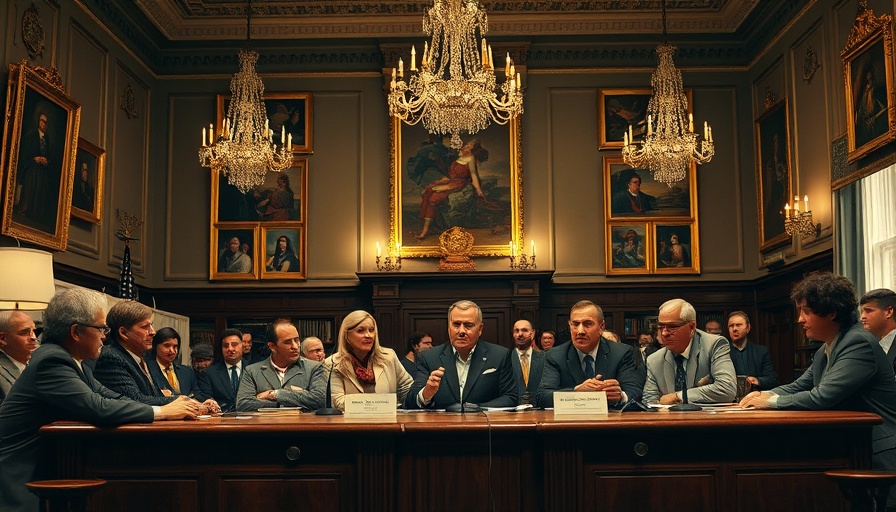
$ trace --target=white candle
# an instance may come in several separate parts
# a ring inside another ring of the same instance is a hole
[[[282,125],[281,128],[281,144],[286,143],[286,138],[285,125]]]
[[[421,68],[424,69],[427,67],[428,59],[429,57],[428,52],[429,54],[428,42],[424,42],[424,49],[423,54],[421,57]]]
[[[206,144],[207,137],[206,134],[206,130],[203,126],[202,133],[202,146],[205,146]]]
[[[647,126],[647,134],[648,136],[652,135],[652,115],[648,115]]]
[[[709,127],[709,142],[713,142],[712,129],[713,128]]]
[[[798,196],[794,196],[794,200],[793,211],[795,215],[799,212],[799,198]]]
[[[292,151],[292,134],[288,134],[287,138],[288,144],[288,150],[291,151]]]
[[[626,148],[629,144],[628,133],[624,132],[624,146],[626,146]]]
[[[209,138],[209,145],[213,145],[214,143],[214,135],[213,124],[210,123],[209,128],[209,134],[208,132]]]
[[[787,205],[786,203],[784,208],[785,212],[785,217],[788,218],[790,217],[790,207],[789,202]]]
[[[398,74],[399,78],[403,78],[403,61],[400,57],[398,63]]]
[[[519,72],[517,72],[516,75],[516,85],[518,90],[521,90],[521,76]]]
[[[380,242],[376,242],[376,252],[377,258],[381,257],[381,247]]]
[[[488,56],[489,68],[493,70],[494,68],[493,56],[492,49],[492,48],[489,44],[488,49]]]
[[[692,134],[694,130],[693,125],[693,115],[689,113],[688,117],[689,119],[689,126],[688,131]]]
[[[535,243],[533,239],[531,242],[531,254],[534,259],[535,256]]]
[[[415,46],[412,46],[411,53],[411,61],[410,70],[412,71],[416,71],[416,51]]]
[[[704,138],[705,140],[709,140],[708,129],[708,122],[705,121],[704,124]]]
[[[509,76],[510,73],[511,59],[508,51],[506,58],[505,71],[505,76]]]
[[[632,125],[629,125],[628,130],[628,138],[629,142],[633,144],[634,141],[633,136],[633,130]]]
[[[804,198],[804,211],[808,212],[809,211],[808,202],[808,195],[805,195]]]

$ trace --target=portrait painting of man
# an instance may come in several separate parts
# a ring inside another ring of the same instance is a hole
[[[217,229],[215,241],[212,278],[219,279],[257,279],[255,247],[256,246],[255,229]]]
[[[604,156],[605,184],[608,188],[607,193],[607,201],[610,218],[635,217],[693,217],[692,206],[694,200],[691,196],[694,184],[695,176],[693,168],[688,172],[688,177],[670,187],[654,180],[651,172],[646,169],[636,169],[622,162],[622,158],[618,156]]]

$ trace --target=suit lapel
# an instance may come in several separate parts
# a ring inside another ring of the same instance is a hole
[[[671,390],[675,390],[675,378],[677,367],[674,358],[674,353],[667,349],[664,349],[662,364],[665,366],[663,373],[664,389]]]
[[[529,377],[529,391],[533,392],[536,391],[540,380],[537,376],[541,375],[544,363],[544,352],[533,350],[531,358]]]
[[[271,388],[272,389],[278,389],[282,387],[282,384],[280,382],[276,371],[273,367],[272,362],[269,357],[265,362],[260,368],[260,372]],[[286,380],[284,377],[284,383]]]
[[[584,382],[585,377],[581,361],[578,356],[578,352],[574,345],[571,342],[567,350],[567,364],[574,381],[573,386],[574,387],[580,383]]]
[[[348,380],[356,389],[359,392],[364,392],[360,382],[357,377],[356,373],[354,371],[354,367],[352,367],[352,371],[347,375],[343,377]]]
[[[447,382],[449,390],[456,402],[460,402],[459,375],[458,377],[455,361],[455,357],[452,346],[448,343],[444,347],[440,356],[441,365],[445,370],[445,381]]]
[[[608,374],[610,348],[608,343],[613,343],[601,338],[598,347],[598,351],[596,355],[595,368],[595,375],[602,375],[602,379],[605,380]]]
[[[688,388],[696,387],[697,381],[696,377],[699,366],[699,359],[701,352],[702,345],[701,340],[701,335],[695,332],[695,334],[691,342],[691,348],[687,362],[687,384]]]
[[[110,348],[118,350],[120,355],[132,369],[137,376],[137,378],[142,380],[148,390],[148,394],[155,396],[161,396],[160,388],[152,382],[137,362],[131,355],[124,346],[118,343],[114,343]],[[147,369],[149,372],[149,364],[147,364]]]
[[[470,358],[466,381],[464,387],[465,391],[465,395],[469,396],[470,393],[482,372],[487,365],[489,356],[487,348],[483,343],[477,343],[474,351],[470,354]]]
[[[288,368],[284,375],[283,381],[284,385],[288,384],[294,378],[302,376],[305,372],[305,368],[303,360],[301,358]]]
[[[15,379],[16,379],[20,376],[20,372],[18,368],[8,355],[4,353],[0,353],[0,365],[4,369]]]

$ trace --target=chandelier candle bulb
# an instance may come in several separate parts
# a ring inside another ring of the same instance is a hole
[[[381,257],[381,247],[380,242],[376,242],[376,254],[377,258]]]
[[[535,243],[533,239],[531,242],[531,254],[534,259],[535,256]]]
[[[206,130],[203,126],[202,133],[202,146],[205,146],[206,144],[207,137],[206,136]]]
[[[493,59],[492,48],[489,44],[488,49],[488,56],[489,68],[490,70],[494,70],[494,64]]]
[[[398,63],[398,76],[399,78],[403,78],[403,61],[400,57]]]
[[[624,132],[624,147],[629,145],[628,133]]]
[[[799,210],[799,198],[798,196],[794,196],[794,201],[793,210],[794,214],[798,214]]]
[[[629,143],[634,143],[633,133],[633,129],[632,125],[629,125],[628,130],[628,137]]]
[[[288,150],[291,152],[292,150],[292,135],[290,132],[287,137]]]
[[[517,72],[516,77],[516,84],[518,92],[520,89],[521,91],[521,76],[519,72]]]
[[[416,51],[415,46],[412,46],[411,51],[411,58],[410,71],[416,71]]]
[[[648,115],[647,124],[647,135],[650,136],[652,135],[652,115]]]
[[[804,211],[807,212],[809,211],[808,202],[808,195],[805,195],[804,198]]]
[[[285,125],[282,125],[281,128],[281,144],[285,144],[286,142],[286,138]]]
[[[508,76],[510,75],[511,61],[511,60],[510,56],[508,51],[506,58],[505,71],[505,75]]]
[[[787,205],[786,203],[784,207],[785,213],[785,218],[790,218],[790,207],[789,203]]]
[[[688,131],[691,133],[695,132],[694,131],[693,122],[693,115],[689,113],[688,116],[689,120],[689,124]]]

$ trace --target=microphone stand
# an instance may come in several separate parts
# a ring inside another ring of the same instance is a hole
[[[334,354],[331,358],[331,367],[328,375],[326,391],[326,406],[317,410],[314,414],[319,415],[328,416],[343,415],[342,411],[336,408],[332,407],[331,385],[333,369],[334,369],[336,362],[336,358]]]

